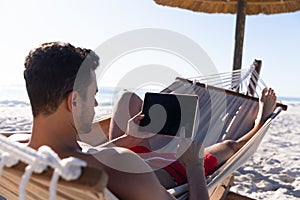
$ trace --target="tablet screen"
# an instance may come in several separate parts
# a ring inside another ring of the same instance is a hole
[[[178,134],[182,126],[186,131],[186,138],[191,137],[194,129],[194,123],[196,114],[197,106],[197,96],[195,95],[174,94],[158,93],[149,93],[149,92],[145,94],[142,113],[146,116],[141,120],[139,130],[141,131],[174,136]]]

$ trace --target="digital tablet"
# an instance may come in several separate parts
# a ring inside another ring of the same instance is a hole
[[[173,94],[165,93],[156,93],[146,92],[144,100],[142,109],[142,113],[146,116],[141,120],[139,130],[141,131],[174,136],[178,135],[179,137],[179,132],[183,126],[185,129],[187,139],[192,136],[194,129],[194,122],[195,120],[198,102],[198,97],[195,95]]]

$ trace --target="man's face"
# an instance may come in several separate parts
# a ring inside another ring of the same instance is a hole
[[[93,120],[95,113],[94,109],[98,104],[96,98],[95,100],[95,96],[98,91],[95,72],[94,70],[91,70],[92,75],[91,78],[91,82],[87,88],[86,89],[86,96],[84,97],[79,96],[77,103],[76,101],[76,106],[73,106],[73,115],[75,123],[76,128],[78,133],[81,134],[89,133],[91,131]]]

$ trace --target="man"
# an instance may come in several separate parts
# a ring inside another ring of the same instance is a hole
[[[99,152],[92,154],[83,153],[77,142],[77,135],[87,133],[91,130],[92,122],[94,115],[94,107],[98,105],[95,96],[97,90],[97,86],[95,70],[98,66],[99,58],[94,52],[88,49],[76,48],[70,44],[66,44],[58,42],[52,42],[43,44],[37,48],[30,51],[25,61],[24,77],[26,82],[26,86],[32,109],[33,119],[33,124],[31,137],[28,145],[36,149],[43,145],[47,145],[51,148],[62,158],[71,156],[79,158],[86,161],[89,165],[104,169],[107,173],[109,177],[108,187],[119,199],[174,199],[162,186],[150,167],[136,154],[131,151],[119,147],[111,148],[104,148]],[[203,159],[198,157],[201,144],[182,138],[178,150],[181,156],[178,160],[186,167],[190,191],[190,199],[208,199],[208,193],[206,188],[205,179],[203,171]],[[134,127],[134,120],[130,121]]]

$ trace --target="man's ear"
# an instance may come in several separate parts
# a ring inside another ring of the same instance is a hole
[[[78,92],[74,91],[72,93],[71,91],[68,95],[67,100],[67,106],[68,110],[72,112],[73,106],[74,108],[77,104],[78,94],[79,96]]]

